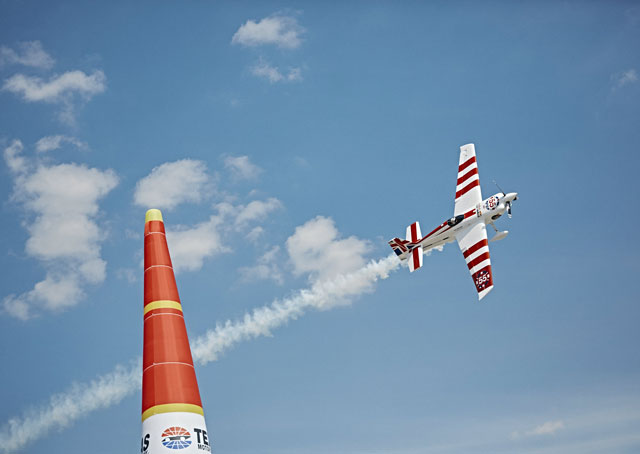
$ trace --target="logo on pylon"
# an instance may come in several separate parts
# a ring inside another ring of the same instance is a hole
[[[170,449],[183,449],[189,447],[191,443],[191,434],[185,429],[181,427],[168,427],[162,434],[162,444],[166,447]]]

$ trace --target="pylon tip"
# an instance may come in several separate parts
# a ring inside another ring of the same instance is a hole
[[[145,223],[151,221],[163,221],[162,214],[160,210],[158,209],[151,209],[146,212],[145,221]]]

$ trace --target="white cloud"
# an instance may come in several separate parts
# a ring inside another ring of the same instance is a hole
[[[565,425],[563,421],[559,420],[560,421],[550,421],[546,422],[541,425],[536,427],[527,433],[529,435],[551,435],[562,429],[564,429]]]
[[[27,163],[22,153],[24,147],[21,141],[16,138],[4,151],[4,158],[7,165],[12,173],[16,174],[20,174],[24,173],[27,169]]]
[[[281,48],[292,49],[299,47],[302,41],[301,36],[306,30],[299,25],[295,18],[288,16],[275,15],[264,18],[258,22],[249,20],[237,30],[232,39],[232,44],[238,44],[251,47],[265,45],[275,45]]]
[[[98,284],[106,278],[106,264],[100,255],[100,244],[104,235],[96,221],[99,200],[106,196],[118,183],[118,178],[112,170],[103,171],[74,163],[48,166],[28,161],[21,155],[22,145],[18,140],[5,150],[5,159],[14,176],[14,199],[24,207],[29,219],[25,224],[29,234],[25,248],[27,255],[40,260],[47,270],[45,279],[35,284],[33,289],[20,295],[8,295],[3,302],[4,309],[10,314],[22,319],[28,319],[38,308],[57,312],[76,304],[84,297],[83,284]]]
[[[18,44],[18,50],[16,51],[5,46],[0,46],[0,64],[16,64],[38,68],[47,69],[51,68],[55,63],[54,59],[45,52],[41,45],[40,41],[31,41],[29,42],[23,42]]]
[[[246,238],[250,240],[251,242],[256,243],[264,233],[264,228],[260,226],[255,226],[246,236]]]
[[[198,224],[193,227],[178,227],[174,229],[168,229],[166,235],[174,269],[177,273],[184,271],[193,271],[201,269],[205,259],[210,258],[220,253],[229,252],[229,250],[222,242],[220,228],[222,221],[222,216],[212,215],[208,221]]]
[[[565,429],[565,423],[561,420],[556,421],[548,421],[540,425],[533,428],[533,429],[522,432],[516,431],[511,434],[512,439],[517,439],[521,437],[521,436],[528,437],[536,436],[553,435],[560,430]]]
[[[224,165],[232,174],[236,178],[249,180],[254,179],[262,172],[262,169],[251,162],[248,156],[229,156],[224,158]]]
[[[207,221],[191,226],[167,227],[167,239],[171,252],[175,272],[194,271],[201,269],[206,260],[222,253],[231,251],[222,240],[226,235],[249,229],[255,223],[263,220],[272,212],[283,207],[277,198],[270,198],[264,201],[254,200],[245,205],[234,205],[229,202],[219,203],[214,207],[216,211]],[[211,184],[205,162],[185,159],[179,161],[162,164],[152,170],[150,174],[137,183],[134,198],[135,204],[149,208],[153,207],[171,209],[184,202],[199,202],[206,196]],[[249,161],[247,156],[225,158],[225,166],[239,177],[252,179],[262,170]],[[256,225],[250,233],[254,241],[262,232],[262,228]]]
[[[302,80],[301,69],[298,67],[294,67],[296,68],[291,68],[286,76],[288,81],[300,81]]]
[[[296,82],[302,80],[301,69],[297,67],[291,68],[287,74],[282,74],[277,67],[272,66],[264,60],[260,60],[256,65],[251,68],[251,73],[256,76],[268,79],[270,83],[283,82]]]
[[[22,74],[16,74],[5,81],[2,90],[11,92],[22,97],[26,102],[43,102],[61,104],[61,109],[58,113],[59,118],[64,124],[75,125],[74,101],[79,99],[85,102],[89,101],[93,96],[106,91],[106,78],[103,72],[98,70],[89,75],[79,70],[67,72],[61,75],[51,77],[47,82],[39,77],[26,76]]]
[[[116,271],[116,275],[119,279],[126,280],[129,284],[133,284],[138,282],[138,276],[140,272],[134,269],[130,268],[121,268]]]
[[[271,197],[265,201],[254,200],[244,206],[240,205],[234,208],[235,220],[235,224],[240,227],[242,227],[251,222],[264,220],[271,212],[281,209],[283,206],[281,202],[276,198]]]
[[[30,102],[36,102],[40,101],[53,103],[62,101],[74,94],[78,94],[87,100],[97,94],[104,92],[106,88],[106,78],[103,72],[98,70],[89,75],[79,70],[67,72],[59,76],[54,76],[48,81],[44,81],[39,77],[16,74],[5,81],[2,89],[22,96],[24,100]]]
[[[239,205],[235,206],[227,202],[216,205],[217,213],[211,216],[207,221],[191,226],[179,226],[167,229],[167,239],[171,253],[173,265],[176,272],[201,270],[205,260],[220,254],[232,251],[226,245],[222,237],[247,229],[251,223],[262,221],[272,212],[282,207],[281,202],[275,198],[270,198],[265,201],[252,201],[246,205]]]
[[[638,72],[632,68],[612,75],[611,78],[613,84],[613,88],[615,89],[638,82]]]
[[[272,83],[278,82],[284,79],[284,76],[280,72],[277,67],[273,67],[264,61],[260,61],[260,62],[251,68],[251,73],[256,76],[266,78]]]
[[[68,143],[73,145],[82,150],[88,149],[88,144],[77,139],[73,137],[62,135],[43,136],[36,144],[36,151],[41,152],[46,152],[54,150],[61,148],[64,143]]]
[[[283,274],[277,262],[277,257],[280,250],[279,246],[274,246],[259,258],[256,265],[251,267],[242,267],[238,270],[243,281],[248,282],[255,280],[272,280],[281,286],[284,282]]]
[[[343,239],[338,239],[339,233],[334,224],[333,220],[322,216],[318,216],[301,226],[297,227],[293,235],[287,239],[286,245],[294,273],[298,275],[309,273],[311,282],[328,279],[338,275],[351,272],[363,266],[365,262],[364,254],[369,250],[369,243],[354,236]]]
[[[207,168],[205,162],[188,159],[184,159],[178,161],[166,163],[154,168],[149,175],[137,182],[134,197],[134,203],[145,208],[162,208],[170,210],[182,203],[187,202],[198,203],[208,195],[211,180],[207,174]]]

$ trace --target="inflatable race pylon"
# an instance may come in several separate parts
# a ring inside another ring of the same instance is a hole
[[[202,454],[211,452],[211,439],[207,432],[202,405],[180,300],[165,235],[164,223],[161,212],[155,208],[146,212],[144,242],[144,336],[142,392],[142,431],[141,454]]]

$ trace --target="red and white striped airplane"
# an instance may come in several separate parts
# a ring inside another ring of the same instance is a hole
[[[423,265],[423,252],[456,240],[465,259],[479,296],[480,300],[493,289],[493,278],[487,237],[486,224],[490,224],[496,233],[490,241],[498,241],[507,236],[508,231],[499,232],[493,223],[506,212],[511,218],[511,203],[517,199],[517,193],[497,193],[486,199],[482,200],[474,143],[461,146],[455,200],[454,217],[445,221],[428,234],[422,237],[418,221],[406,228],[406,240],[395,238],[388,243],[402,261],[408,260],[411,273]]]

